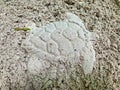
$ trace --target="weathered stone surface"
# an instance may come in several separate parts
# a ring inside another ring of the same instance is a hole
[[[65,20],[48,24],[47,25],[40,28],[36,27],[34,23],[30,23],[29,26],[32,30],[31,29],[30,34],[22,44],[25,49],[29,52],[31,56],[30,56],[28,64],[28,69],[30,73],[34,74],[38,74],[45,69],[49,68],[50,67],[52,62],[54,63],[58,63],[59,61],[64,62],[68,62],[72,64],[73,66],[79,63],[81,63],[81,65],[83,68],[85,74],[91,73],[92,71],[95,60],[95,52],[93,48],[92,42],[95,41],[98,36],[97,34],[87,31],[82,21],[79,17],[74,14],[70,13],[67,13],[67,17]],[[83,57],[83,61],[79,58]],[[63,69],[66,67],[62,66]]]

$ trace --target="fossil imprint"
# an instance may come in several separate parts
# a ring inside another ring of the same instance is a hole
[[[23,47],[28,51],[30,55],[28,59],[28,69],[30,73],[35,74],[36,74],[50,67],[52,62],[54,63],[58,63],[58,61],[64,62],[68,62],[72,64],[73,65],[77,65],[75,64],[81,63],[82,66],[85,74],[91,73],[92,72],[95,60],[95,51],[93,47],[93,43],[98,37],[98,35],[97,34],[93,32],[89,32],[85,27],[81,19],[77,16],[76,15],[69,12],[68,11],[66,19],[62,21],[54,22],[45,25],[40,28],[36,27],[34,23],[30,23],[32,24],[28,27],[31,28],[30,33],[27,38],[23,41],[22,46]]]

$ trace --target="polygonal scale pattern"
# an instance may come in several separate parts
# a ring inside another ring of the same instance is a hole
[[[40,28],[36,27],[34,23],[30,24],[32,25],[28,27],[32,28],[31,29],[30,34],[22,44],[23,46],[31,55],[29,58],[28,67],[28,69],[31,73],[36,74],[50,67],[51,65],[50,61],[51,62],[56,62],[60,61],[65,62],[69,62],[73,65],[75,65],[77,63],[81,63],[85,74],[93,72],[92,71],[95,59],[95,52],[92,45],[92,42],[96,39],[97,35],[97,34],[87,31],[81,19],[77,16],[71,13],[67,13],[67,17],[65,20],[57,22],[50,23]],[[63,65],[62,67],[64,67]],[[84,60],[81,60],[82,59]]]

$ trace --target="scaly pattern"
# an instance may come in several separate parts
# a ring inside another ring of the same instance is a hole
[[[97,35],[94,33],[87,31],[83,23],[79,17],[71,13],[67,13],[67,17],[65,20],[57,22],[50,23],[40,28],[36,27],[35,24],[33,24],[29,27],[33,30],[30,31],[30,34],[23,43],[23,47],[30,53],[31,53],[31,57],[29,59],[28,65],[28,69],[31,73],[36,74],[49,67],[51,63],[49,62],[57,62],[61,60],[64,62],[69,62],[74,65],[78,63],[81,63],[82,68],[83,67],[85,74],[93,72],[92,71],[95,59],[95,52],[92,45],[92,41],[96,39]],[[81,57],[83,57],[83,61],[82,62]]]

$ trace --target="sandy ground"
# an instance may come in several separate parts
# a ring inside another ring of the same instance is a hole
[[[119,7],[114,0],[60,0],[0,0],[0,86],[1,90],[119,90],[120,88],[120,9]],[[92,74],[87,76],[83,74],[78,75],[74,82],[72,81],[74,80],[69,81],[61,80],[59,85],[58,81],[60,80],[53,80],[46,84],[44,78],[41,82],[40,80],[42,80],[37,76],[31,76],[27,71],[27,59],[26,59],[28,54],[25,49],[21,48],[21,43],[25,38],[29,31],[15,31],[14,28],[17,27],[24,27],[28,21],[32,21],[36,23],[36,25],[40,27],[41,26],[45,25],[47,23],[64,19],[65,12],[67,12],[68,11],[74,13],[80,17],[84,22],[88,30],[93,31],[99,34],[100,38],[96,44],[95,43],[94,47],[96,51],[96,63]],[[82,81],[83,82],[78,82],[79,76],[81,77]]]

